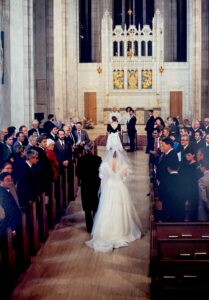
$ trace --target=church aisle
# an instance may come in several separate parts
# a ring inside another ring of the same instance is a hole
[[[142,222],[143,227],[146,235],[140,240],[130,243],[128,247],[117,249],[110,253],[96,253],[85,245],[85,241],[89,240],[90,236],[86,231],[84,220],[84,214],[81,207],[80,193],[75,202],[71,202],[61,222],[51,234],[45,244],[33,260],[32,264],[23,278],[14,291],[12,300],[69,300],[74,299],[78,300],[119,299],[134,299],[149,300],[149,286],[150,280],[147,276],[149,263],[149,236],[148,232],[149,222],[149,199],[146,195],[148,191],[149,182],[148,177],[147,157],[145,153],[141,151],[136,152],[129,154],[133,163],[133,174],[129,184],[129,188],[133,200]],[[102,155],[103,151],[101,148],[98,154]]]

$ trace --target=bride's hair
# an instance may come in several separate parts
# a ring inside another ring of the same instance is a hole
[[[126,176],[132,174],[132,167],[131,162],[128,157],[125,151],[116,150],[114,149],[109,149],[111,150],[107,151],[105,156],[104,156],[102,160],[103,164],[107,164],[112,168],[114,168],[114,172],[116,173],[121,171],[122,169],[126,170]]]
[[[116,116],[112,116],[112,120],[113,122],[117,122],[118,120]]]

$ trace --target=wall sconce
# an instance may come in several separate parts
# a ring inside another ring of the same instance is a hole
[[[161,66],[160,65],[159,71],[162,76],[162,72],[163,73],[165,69]]]
[[[97,68],[98,69],[96,69],[98,74],[100,75],[102,72],[102,68],[99,64]]]

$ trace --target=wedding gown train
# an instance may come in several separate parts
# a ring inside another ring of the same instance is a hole
[[[96,251],[108,252],[120,247],[128,246],[128,243],[141,238],[141,224],[136,211],[132,203],[128,189],[124,181],[128,174],[128,165],[122,160],[118,160],[116,170],[113,170],[111,160],[103,163],[100,168],[100,175],[102,180],[101,185],[101,195],[98,210],[95,217],[92,233],[93,238],[85,243]]]

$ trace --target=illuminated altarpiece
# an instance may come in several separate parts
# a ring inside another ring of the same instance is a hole
[[[127,28],[119,25],[112,29],[112,20],[107,12],[104,16],[102,22],[102,67],[104,71],[105,81],[105,96],[106,108],[104,108],[104,122],[106,123],[108,112],[107,107],[115,106],[120,107],[123,111],[125,106],[131,105],[136,109],[136,113],[138,117],[138,122],[142,124],[146,122],[146,109],[154,108],[156,115],[160,115],[160,103],[161,85],[163,65],[163,51],[164,47],[163,42],[163,22],[159,10],[157,10],[153,19],[153,28],[151,29],[149,25],[144,25],[142,29],[140,26],[131,25]]]

